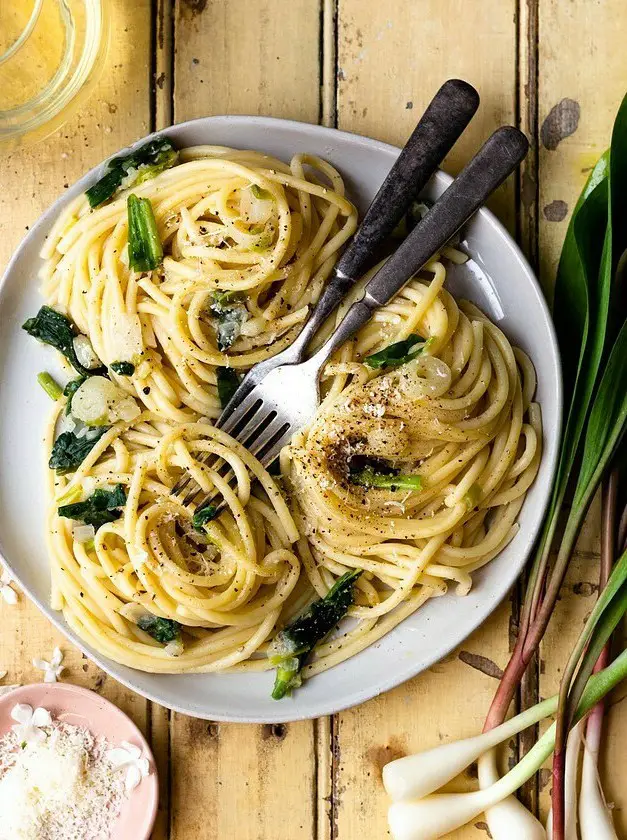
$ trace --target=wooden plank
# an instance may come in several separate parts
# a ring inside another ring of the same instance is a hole
[[[214,114],[261,114],[313,122],[318,122],[320,104],[319,35],[320,8],[318,0],[258,0],[252,3],[247,0],[183,0],[177,6],[175,38],[175,87],[174,110],[176,122]]]
[[[530,140],[529,151],[518,172],[518,210],[516,232],[518,240],[534,271],[538,274],[538,242],[537,227],[538,205],[538,156],[537,71],[538,8],[535,2],[518,4],[518,67],[519,126]],[[524,675],[518,694],[519,705],[524,708],[532,706],[538,701],[538,657],[534,655]],[[534,776],[519,790],[519,797],[525,806],[536,814],[538,806],[538,779]],[[538,727],[531,727],[520,734],[518,741],[518,758],[524,755],[534,746],[538,733]],[[516,609],[513,621],[518,622],[526,585],[526,577],[524,573],[518,584],[518,597],[515,602]]]
[[[171,840],[229,840],[236,836],[245,840],[314,840],[318,819],[324,820],[324,801],[317,798],[319,766],[325,766],[329,740],[320,735],[322,754],[317,756],[318,732],[325,728],[308,722],[273,727],[218,724],[196,721],[174,713],[171,725],[172,789]],[[261,114],[317,122],[320,110],[319,28],[321,11],[317,0],[296,0],[288,4],[275,0],[250,3],[241,0],[197,2],[186,1],[176,5],[174,41],[175,47],[174,114],[177,121],[210,114],[231,113]],[[320,772],[320,784],[325,785],[327,776]]]
[[[413,4],[397,0],[381,3],[374,0],[340,0],[338,24],[338,124],[341,128],[402,145],[439,86],[449,77],[461,77],[475,85],[480,93],[482,102],[479,112],[444,164],[446,170],[455,174],[497,126],[516,121],[516,36],[514,0],[468,3],[463,0],[427,0]],[[511,179],[494,197],[490,205],[512,231],[514,223],[514,184]]]
[[[172,0],[157,0],[156,13],[153,23],[154,76],[153,83],[154,109],[155,126],[157,130],[170,125],[174,122],[173,117],[173,81],[174,59],[173,52],[174,12]]]
[[[541,277],[546,288],[552,287],[561,246],[571,211],[591,168],[609,143],[612,124],[619,104],[625,93],[625,80],[627,76],[627,55],[622,46],[620,27],[616,23],[626,17],[623,0],[606,0],[602,3],[589,3],[585,0],[562,3],[557,0],[540,0],[539,28],[539,95],[540,145],[539,150],[540,182],[540,233]]]
[[[147,132],[150,124],[149,76],[150,34],[150,0],[139,0],[132,4],[111,4],[112,21],[110,49],[102,75],[90,98],[62,129],[40,144],[18,150],[3,161],[2,186],[0,197],[0,265],[4,266],[28,227],[68,185],[101,160]],[[149,703],[108,677],[63,638],[22,594],[18,607],[9,607],[0,600],[0,619],[2,626],[0,637],[0,666],[9,670],[6,682],[38,682],[43,674],[32,666],[32,657],[49,657],[56,643],[63,649],[66,669],[62,679],[94,689],[122,707],[148,735]],[[156,832],[154,840],[166,840],[166,834]]]
[[[402,145],[429,100],[445,78],[458,76],[472,82],[481,93],[482,105],[470,127],[443,166],[455,173],[499,124],[516,122],[516,44],[515,3],[498,1],[470,4],[455,0],[425,0],[411,5],[399,0],[340,0],[338,15],[338,80],[337,103],[338,127]],[[497,681],[476,668],[496,673],[507,661],[511,603],[505,603],[487,623],[446,660],[405,685],[358,708],[338,715],[335,724],[334,788],[332,836],[348,840],[385,835],[388,801],[380,781],[381,766],[396,756],[432,746],[442,740],[469,735],[480,729]],[[513,231],[515,185],[512,180],[495,196],[491,206]],[[459,838],[487,838],[485,824],[480,819],[454,835]],[[468,776],[461,783],[469,786],[474,781]],[[455,32],[454,44],[449,48],[451,32]]]
[[[312,724],[282,724],[257,726],[211,723],[177,715],[173,719],[171,750],[173,774],[172,779],[172,840],[185,840],[192,837],[202,840],[229,840],[236,837],[246,840],[309,840],[314,837],[316,814],[315,788],[312,770],[314,766],[314,740]]]
[[[173,17],[174,13],[172,0],[158,0],[153,7],[155,13],[152,21],[151,62],[154,76],[150,79],[151,89],[151,129],[156,130],[169,126],[173,121]],[[149,727],[152,747],[159,773],[159,806],[152,840],[169,840],[171,819],[171,790],[172,768],[170,737],[171,714],[169,710],[155,704],[150,704]]]
[[[506,661],[507,645],[498,640],[506,636],[511,607],[507,601],[484,626],[470,637],[450,656],[410,682],[357,708],[337,715],[334,724],[335,743],[333,777],[332,837],[344,840],[386,836],[387,826],[386,815],[389,801],[381,782],[381,769],[389,761],[452,739],[474,735],[481,729],[489,701],[497,685],[495,677]],[[452,835],[458,840],[487,840],[483,820],[479,820]],[[455,790],[470,790],[476,783],[474,773],[470,770],[456,781]]]
[[[592,4],[582,0],[566,3],[555,0],[539,0],[539,156],[540,190],[539,237],[541,278],[546,289],[552,288],[563,239],[573,206],[591,168],[608,145],[615,113],[624,94],[627,75],[627,56],[620,39],[620,21],[625,21],[625,6],[621,0],[613,0]],[[540,688],[542,696],[548,696],[557,689],[563,664],[594,602],[598,577],[600,510],[598,499],[587,521],[568,574],[562,596],[543,646]],[[626,695],[620,689],[615,697],[604,742],[605,759],[603,776],[610,801],[614,802],[617,830],[622,836],[627,829],[627,794],[621,770],[627,742],[627,705],[618,701]],[[546,813],[551,795],[548,783],[541,793],[542,812]]]

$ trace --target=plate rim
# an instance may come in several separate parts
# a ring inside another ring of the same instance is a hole
[[[117,664],[91,648],[65,623],[62,615],[43,602],[25,585],[8,560],[0,538],[0,559],[22,590],[52,624],[73,644],[115,680],[136,694],[173,711],[200,719],[224,722],[266,724],[298,722],[334,714],[359,705],[396,687],[419,675],[444,659],[483,624],[505,599],[526,565],[539,535],[549,502],[559,459],[559,444],[550,455],[542,454],[548,461],[548,476],[539,498],[543,516],[526,550],[522,551],[520,561],[512,565],[510,573],[503,578],[508,582],[497,596],[476,609],[476,614],[462,637],[447,643],[434,654],[424,656],[420,662],[396,668],[390,676],[377,677],[367,689],[360,689],[341,701],[326,700],[317,704],[315,711],[288,711],[287,705],[277,704],[277,715],[209,713],[191,700],[187,706],[161,698],[156,691],[137,687],[132,680],[114,671]],[[100,177],[108,161],[115,157],[129,152],[158,136],[175,136],[189,127],[200,126],[243,124],[258,128],[288,127],[301,133],[317,135],[331,139],[339,137],[353,145],[377,150],[387,155],[399,156],[401,149],[393,144],[348,131],[295,120],[255,115],[232,115],[222,114],[195,118],[149,133],[105,158],[78,179],[41,214],[22,239],[9,260],[0,280],[0,312],[2,308],[2,299],[8,279],[32,240],[66,204]],[[516,241],[492,211],[483,205],[477,212],[489,225],[520,265],[534,292],[550,337],[551,363],[557,386],[555,402],[557,440],[559,441],[563,425],[563,383],[559,346],[548,303],[536,274]],[[454,177],[437,168],[432,177],[448,186]]]
[[[40,680],[32,683],[17,685],[10,691],[0,697],[0,710],[12,703],[27,703],[33,707],[34,703],[32,695],[41,691],[60,695],[59,704],[72,703],[74,697],[85,697],[90,702],[101,706],[114,718],[119,717],[125,719],[142,750],[143,757],[148,759],[150,766],[150,773],[142,783],[146,785],[146,794],[149,798],[149,808],[145,811],[141,835],[136,835],[135,840],[149,840],[155,825],[159,804],[159,770],[151,744],[135,721],[122,709],[110,699],[88,687],[65,681],[46,683]],[[98,738],[103,734],[90,725],[85,728]],[[122,803],[121,814],[125,806],[130,805],[130,797]],[[62,714],[73,713],[67,706]],[[112,828],[117,828],[115,822]]]

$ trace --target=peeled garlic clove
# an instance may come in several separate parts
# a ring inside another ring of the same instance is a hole
[[[135,400],[105,376],[91,376],[82,383],[75,393],[72,399],[71,410],[72,416],[90,426],[98,426],[110,424],[120,420],[130,422],[140,414],[141,410]]]
[[[88,370],[92,370],[101,366],[102,362],[96,354],[90,340],[87,336],[80,334],[73,339],[73,347],[78,361],[82,367]]]

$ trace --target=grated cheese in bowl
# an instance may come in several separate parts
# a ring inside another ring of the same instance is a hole
[[[125,797],[125,775],[117,772],[107,757],[112,745],[102,737],[95,737],[88,729],[55,721],[42,728],[46,738],[22,741],[17,727],[0,738],[0,840],[109,840]]]

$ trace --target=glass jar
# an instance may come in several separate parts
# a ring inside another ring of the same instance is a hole
[[[42,139],[61,125],[88,94],[97,79],[105,58],[109,32],[106,0],[0,0],[0,145],[4,151],[22,143]]]

